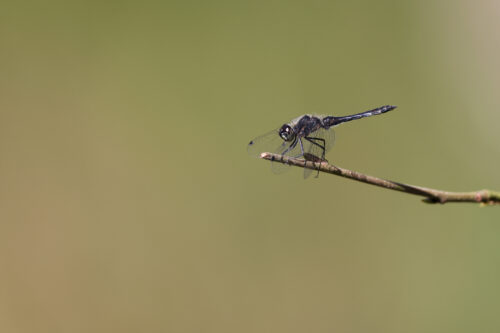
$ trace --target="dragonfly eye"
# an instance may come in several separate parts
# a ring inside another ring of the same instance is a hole
[[[293,130],[289,125],[285,124],[280,128],[279,133],[280,137],[285,141],[290,141],[294,139],[295,134]]]

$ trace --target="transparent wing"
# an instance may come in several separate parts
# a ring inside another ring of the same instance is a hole
[[[276,151],[274,151],[274,153],[287,156],[294,157],[301,157],[302,155],[302,151],[300,147],[300,143],[298,141],[294,143],[293,141],[289,142],[285,142],[284,146],[280,147],[280,149]],[[273,162],[271,166],[273,172],[279,174],[287,171],[290,170],[290,165],[278,162]]]
[[[280,130],[276,129],[255,138],[248,143],[247,147],[247,151],[251,157],[259,157],[262,152],[268,152],[277,153],[277,151],[286,150],[287,144],[279,135],[279,131]]]
[[[317,132],[325,141],[326,146],[325,153],[326,154],[333,146],[335,142],[335,133],[333,128],[328,129],[324,129],[322,128],[312,134],[312,136],[315,136]]]
[[[332,147],[334,143],[335,139],[335,134],[332,128],[327,130],[322,128],[310,134],[307,138],[303,138],[302,140],[307,143],[307,149],[305,148],[306,155],[303,157],[307,160],[311,160],[315,162],[326,160],[326,154]],[[308,178],[314,170],[304,168],[304,178]]]
[[[297,142],[292,141],[288,142],[283,140],[279,135],[279,129],[273,130],[250,141],[247,147],[247,150],[250,156],[259,157],[261,153],[268,152],[298,158],[302,157],[308,160],[319,161],[325,159],[325,155],[333,146],[335,139],[335,135],[332,128],[326,130],[321,128],[310,134],[307,138],[297,139]],[[271,165],[274,173],[282,173],[290,169],[289,165],[274,161]],[[304,178],[309,177],[312,172],[310,169],[304,169]]]
[[[308,137],[303,139],[303,140],[308,142],[308,149],[305,149],[306,152],[319,158],[323,159],[326,157],[326,153],[333,147],[335,140],[335,134],[333,129],[331,128],[327,130],[322,128],[321,128],[313,132]]]
[[[296,157],[302,153],[298,144],[292,147],[293,141],[289,142],[283,140],[279,135],[279,129],[275,129],[254,139],[250,141],[247,147],[247,150],[250,156],[255,157],[259,157],[261,153],[265,152],[269,152],[281,155],[292,156]],[[273,172],[276,173],[282,173],[290,169],[289,165],[278,162],[271,163]]]

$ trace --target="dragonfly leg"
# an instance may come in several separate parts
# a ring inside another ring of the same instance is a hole
[[[304,152],[303,144],[301,138],[296,138],[296,139],[293,144],[294,145],[291,145],[287,151],[294,148],[296,146],[297,142],[299,142],[301,150],[301,154],[299,154],[295,156],[292,157],[297,158],[304,156],[305,153]]]
[[[326,141],[322,138],[312,137],[305,137],[305,139],[309,141],[312,144],[318,147],[322,150],[321,158],[312,154],[308,154],[310,159],[314,162],[318,162],[318,160],[320,160],[319,162],[327,161],[325,160],[325,156],[326,148],[325,150],[326,145]],[[315,178],[319,178],[319,167],[318,169]],[[315,141],[318,141],[322,143],[322,145],[319,143]]]
[[[300,144],[301,152],[302,153],[301,156],[305,155],[304,154],[304,150],[303,145],[301,138],[298,138]]]
[[[297,137],[292,143],[286,150],[281,153],[281,155],[284,155],[289,151],[295,148],[295,147],[297,143]],[[301,145],[302,147],[302,143],[301,141]]]
[[[322,154],[321,158],[324,160],[325,159],[326,149],[326,143],[325,139],[321,138],[313,137],[305,137],[305,139],[309,141],[312,144],[317,146],[322,150]],[[315,141],[319,141],[322,142],[322,145],[317,142]]]

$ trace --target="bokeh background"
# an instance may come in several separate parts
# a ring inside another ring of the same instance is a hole
[[[212,1],[51,1],[1,2],[0,20],[0,332],[496,332],[500,330],[500,210],[473,204],[424,205],[418,198],[327,175],[305,181],[299,168],[279,177],[271,172],[268,162],[250,158],[245,151],[248,140],[304,113],[347,115],[387,104],[399,105],[393,112],[338,127],[336,145],[327,157],[337,165],[385,178],[447,190],[500,189],[499,166],[500,6],[497,1]]]

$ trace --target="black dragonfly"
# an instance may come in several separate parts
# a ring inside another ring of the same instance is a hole
[[[334,127],[346,122],[384,113],[393,110],[397,106],[387,105],[375,109],[352,115],[336,117],[334,116],[304,115],[294,119],[288,123],[283,124],[280,128],[273,130],[250,141],[247,148],[250,155],[257,157],[263,152],[269,152],[307,160],[317,161],[326,161],[325,156],[327,152],[331,149],[335,140]],[[275,173],[280,173],[289,169],[288,165],[280,163],[272,163],[272,168]],[[306,178],[311,174],[311,169],[304,169],[304,178]]]

